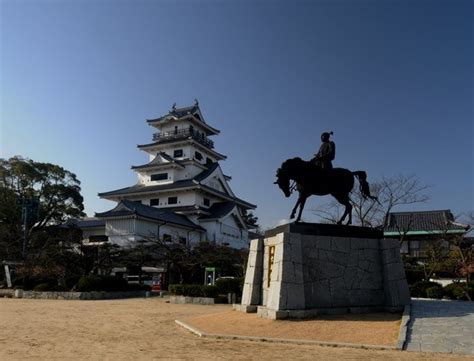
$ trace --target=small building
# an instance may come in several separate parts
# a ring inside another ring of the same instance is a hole
[[[432,211],[392,212],[387,215],[387,220],[384,235],[385,238],[397,238],[401,243],[401,254],[422,260],[427,257],[427,251],[431,245],[438,244],[447,255],[450,248],[450,241],[457,237],[461,241],[464,235],[472,228],[469,225],[455,222],[452,212],[449,210],[434,210]]]

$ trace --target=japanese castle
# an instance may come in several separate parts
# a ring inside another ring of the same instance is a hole
[[[135,185],[98,194],[99,197],[117,202],[116,206],[108,211],[96,214],[96,218],[80,225],[85,235],[92,241],[94,235],[103,234],[104,226],[107,240],[114,244],[125,245],[144,237],[157,236],[171,242],[179,242],[191,245],[201,241],[208,241],[236,248],[249,248],[249,229],[244,219],[245,212],[256,207],[252,204],[237,197],[228,184],[231,178],[223,173],[218,161],[225,160],[226,156],[217,152],[214,148],[214,142],[208,138],[221,132],[206,123],[196,100],[194,105],[178,109],[175,104],[169,113],[156,119],[147,120],[147,124],[159,130],[154,134],[152,143],[138,145],[138,149],[147,153],[149,158],[148,163],[131,167],[137,174],[138,180]]]

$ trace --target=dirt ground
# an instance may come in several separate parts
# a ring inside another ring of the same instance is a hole
[[[342,315],[320,316],[314,320],[294,321],[283,320],[277,321],[263,319],[254,314],[247,314],[235,311],[228,311],[209,315],[202,315],[182,320],[188,324],[197,328],[205,333],[268,337],[267,338],[297,339],[373,345],[396,346],[401,318],[401,314],[379,313],[356,315],[352,314]]]
[[[382,360],[453,360],[470,358],[455,355],[437,354],[425,354],[406,352],[285,344],[263,342],[209,339],[196,336],[175,324],[174,319],[188,319],[192,317],[229,311],[230,307],[226,305],[211,306],[189,305],[174,305],[167,303],[165,299],[153,298],[107,301],[76,301],[0,299],[0,360],[151,360],[155,359],[178,360]]]

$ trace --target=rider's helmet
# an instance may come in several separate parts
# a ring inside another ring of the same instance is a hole
[[[334,134],[333,133],[332,131],[330,132],[323,132],[321,135],[321,140],[324,142],[329,141],[330,135]]]

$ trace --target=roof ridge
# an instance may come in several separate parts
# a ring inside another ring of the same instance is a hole
[[[409,211],[393,212],[389,212],[390,215],[403,214],[411,214],[430,213],[444,213],[448,212],[452,213],[450,209],[445,209],[441,210],[436,210],[418,211]]]
[[[193,104],[193,105],[181,107],[175,107],[175,108],[171,110],[174,111],[178,111],[183,110],[196,108],[199,109],[199,105],[197,104]]]

